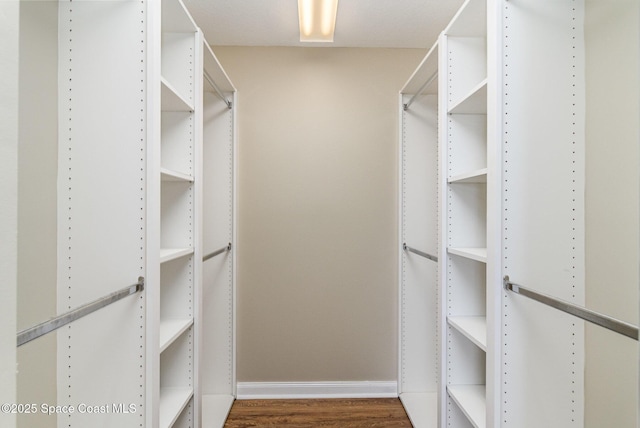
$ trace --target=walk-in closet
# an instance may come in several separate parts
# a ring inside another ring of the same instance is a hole
[[[0,195],[0,426],[10,428],[223,428],[234,405],[252,410],[251,400],[394,399],[414,428],[638,428],[640,423],[638,322],[640,303],[640,7],[638,0],[484,0],[334,1],[335,9],[321,9],[320,0],[227,2],[222,0],[5,0],[0,3]],[[336,20],[314,33],[301,13],[307,5]]]

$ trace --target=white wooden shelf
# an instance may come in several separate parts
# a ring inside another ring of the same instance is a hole
[[[452,176],[448,179],[449,183],[487,183],[487,168],[483,168],[478,170],[472,171],[465,173]]]
[[[487,114],[487,79],[485,79],[471,90],[469,94],[452,105],[449,109],[450,114]]]
[[[190,388],[160,388],[160,401],[159,406],[160,408],[159,423],[160,428],[168,428],[172,427],[190,400],[193,395],[193,390]]]
[[[193,105],[184,98],[178,92],[165,78],[161,78],[161,111],[175,111],[190,112],[194,110]]]
[[[159,352],[161,353],[175,341],[179,337],[193,325],[193,319],[170,319],[168,320],[161,320],[159,331],[159,345],[160,349]]]
[[[194,178],[190,175],[170,170],[162,167],[161,172],[161,181],[189,182],[193,182]]]
[[[487,258],[487,248],[459,248],[461,247],[451,248],[446,249],[450,255],[451,254],[481,262],[486,264]]]
[[[400,399],[410,420],[414,428],[437,428],[437,422],[438,418],[437,414],[438,406],[437,392],[426,392],[424,393],[404,393],[400,394]]]
[[[486,353],[487,332],[486,325],[486,317],[482,316],[465,317],[453,316],[449,316],[447,319],[449,325],[457,330]]]
[[[475,428],[486,428],[486,390],[485,385],[449,385],[447,388],[449,396],[458,406]]]
[[[223,428],[225,422],[235,399],[232,395],[218,394],[214,394],[210,395],[202,395],[202,426],[208,428]]]
[[[195,249],[191,248],[165,248],[160,250],[160,263],[164,263],[178,258],[193,254]]]

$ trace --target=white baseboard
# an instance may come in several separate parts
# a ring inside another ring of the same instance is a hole
[[[237,382],[237,399],[298,399],[329,398],[398,398],[397,381],[364,381],[362,382]]]

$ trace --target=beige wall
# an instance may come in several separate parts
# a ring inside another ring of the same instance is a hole
[[[238,291],[237,370],[239,382],[276,382],[393,380],[397,379],[397,165],[398,129],[397,112],[398,92],[426,52],[419,50],[375,49],[220,47],[214,50],[238,90],[239,175],[238,184]]]
[[[586,5],[587,108],[586,245],[586,295],[588,307],[634,324],[638,324],[639,214],[639,120],[640,112],[638,79],[639,71],[639,4],[637,0],[622,0],[610,2],[587,0]],[[585,427],[636,428],[638,409],[638,343],[597,327],[588,326],[586,338],[585,409]]]

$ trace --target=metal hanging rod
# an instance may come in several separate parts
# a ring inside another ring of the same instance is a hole
[[[47,321],[21,331],[17,335],[17,345],[18,347],[40,337],[58,329],[74,321],[137,292],[144,290],[144,277],[139,277],[137,283],[110,294],[94,301],[55,317]]]
[[[436,71],[419,89],[411,98],[407,103],[403,105],[404,111],[407,111],[408,109],[414,101],[416,97],[420,95],[435,81],[438,76],[438,71]]]
[[[509,276],[504,276],[503,283],[505,289],[532,299],[542,303],[600,326],[633,339],[638,340],[638,327],[628,323],[565,301],[537,292],[514,283],[510,282]]]
[[[207,81],[212,87],[217,94],[225,103],[230,110],[232,107],[232,102],[229,100],[227,100],[223,93],[215,83],[213,79],[211,77],[206,70],[203,70],[203,73],[204,77]]]
[[[220,249],[215,251],[208,254],[203,257],[203,262],[206,261],[223,253],[231,250],[232,246],[231,242],[228,245]]]
[[[416,254],[426,258],[435,262],[439,262],[437,257],[427,253],[420,251],[408,246],[405,242],[403,245],[403,250],[408,251]]]

